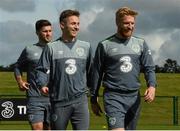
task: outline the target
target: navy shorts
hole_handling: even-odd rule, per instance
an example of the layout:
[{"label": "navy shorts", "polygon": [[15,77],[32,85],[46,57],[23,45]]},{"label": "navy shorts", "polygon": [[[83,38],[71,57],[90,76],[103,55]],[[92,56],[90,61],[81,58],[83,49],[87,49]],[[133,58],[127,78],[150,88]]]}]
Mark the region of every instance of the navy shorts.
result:
[{"label": "navy shorts", "polygon": [[42,122],[48,124],[46,125],[50,125],[50,107],[51,109],[50,102],[48,101],[37,101],[29,100],[27,104],[27,109],[28,119],[31,124],[33,124],[38,122]]},{"label": "navy shorts", "polygon": [[134,130],[136,129],[137,121],[139,116],[140,110],[140,95],[138,94],[133,96],[129,96],[121,95],[120,93],[110,92],[105,92],[104,95],[104,107],[105,109],[108,126],[108,127],[111,131],[111,129],[119,128],[123,128],[127,130]]}]

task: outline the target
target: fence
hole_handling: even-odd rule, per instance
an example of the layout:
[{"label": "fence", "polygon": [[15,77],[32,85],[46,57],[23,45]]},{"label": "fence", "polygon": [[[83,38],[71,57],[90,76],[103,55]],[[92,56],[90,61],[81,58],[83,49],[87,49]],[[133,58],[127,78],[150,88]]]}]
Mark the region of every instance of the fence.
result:
[{"label": "fence", "polygon": [[143,96],[142,99],[142,104],[141,115],[139,124],[150,124],[169,125],[177,125],[179,124],[178,119],[180,118],[180,114],[178,110],[178,108],[180,105],[179,100],[180,96],[156,96],[156,97],[155,101],[149,104],[143,101]]}]

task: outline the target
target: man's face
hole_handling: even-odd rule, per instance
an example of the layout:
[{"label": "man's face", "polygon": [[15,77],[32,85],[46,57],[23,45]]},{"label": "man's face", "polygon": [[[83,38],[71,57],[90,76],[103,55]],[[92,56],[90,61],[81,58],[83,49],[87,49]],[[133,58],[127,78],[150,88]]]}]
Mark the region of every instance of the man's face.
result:
[{"label": "man's face", "polygon": [[121,37],[126,38],[127,38],[131,37],[134,30],[135,24],[135,18],[132,16],[128,15],[127,17],[127,15],[122,18],[120,19],[119,20],[117,24],[118,29],[118,33]]},{"label": "man's face", "polygon": [[79,26],[80,22],[79,17],[75,16],[71,16],[66,18],[65,19],[64,21],[60,23],[60,26],[62,30],[64,36],[65,35],[67,37],[71,38],[75,38],[78,34],[79,30]]},{"label": "man's face", "polygon": [[38,36],[40,41],[47,43],[51,41],[52,39],[52,26],[43,26],[37,33]]}]

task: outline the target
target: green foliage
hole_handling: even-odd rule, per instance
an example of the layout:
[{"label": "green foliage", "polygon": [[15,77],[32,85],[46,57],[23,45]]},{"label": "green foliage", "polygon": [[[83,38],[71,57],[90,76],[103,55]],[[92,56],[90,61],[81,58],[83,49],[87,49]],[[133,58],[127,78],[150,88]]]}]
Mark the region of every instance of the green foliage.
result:
[{"label": "green foliage", "polygon": [[[146,87],[145,80],[144,81],[143,76],[141,73],[140,79],[142,83],[141,91],[142,99],[142,106],[141,115],[139,120],[137,129],[144,130],[165,130],[169,129],[174,130],[179,130],[180,126],[174,126],[173,123],[173,105],[172,96],[179,96],[180,88],[180,74],[162,73],[164,74],[157,74],[157,85],[156,94],[157,96],[154,102],[149,104],[144,102],[143,99],[143,95],[145,91]],[[23,92],[19,91],[18,87],[14,78],[14,76],[12,72],[0,72],[0,95],[25,95],[25,92]],[[90,107],[89,106],[90,114],[90,129],[107,130],[105,115],[103,113],[102,117],[98,117],[93,114]],[[6,122],[0,121],[0,130],[6,130],[4,129],[12,130],[16,129],[17,130],[21,130],[30,129],[28,122]],[[100,99],[100,103],[102,107],[102,96]],[[102,92],[103,88],[101,88],[100,91],[100,95],[102,95]],[[68,129],[71,129],[71,126],[69,124]],[[159,96],[168,96],[166,97],[157,97]],[[179,106],[180,108],[180,103]]]}]

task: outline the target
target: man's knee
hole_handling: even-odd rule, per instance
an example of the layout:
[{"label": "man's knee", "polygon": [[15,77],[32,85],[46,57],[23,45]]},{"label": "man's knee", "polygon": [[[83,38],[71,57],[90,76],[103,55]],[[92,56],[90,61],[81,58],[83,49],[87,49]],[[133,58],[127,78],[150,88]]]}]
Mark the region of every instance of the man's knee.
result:
[{"label": "man's knee", "polygon": [[43,126],[44,128],[43,123],[44,122],[37,122],[39,123],[35,123],[31,124],[32,129],[35,130],[43,130]]}]

